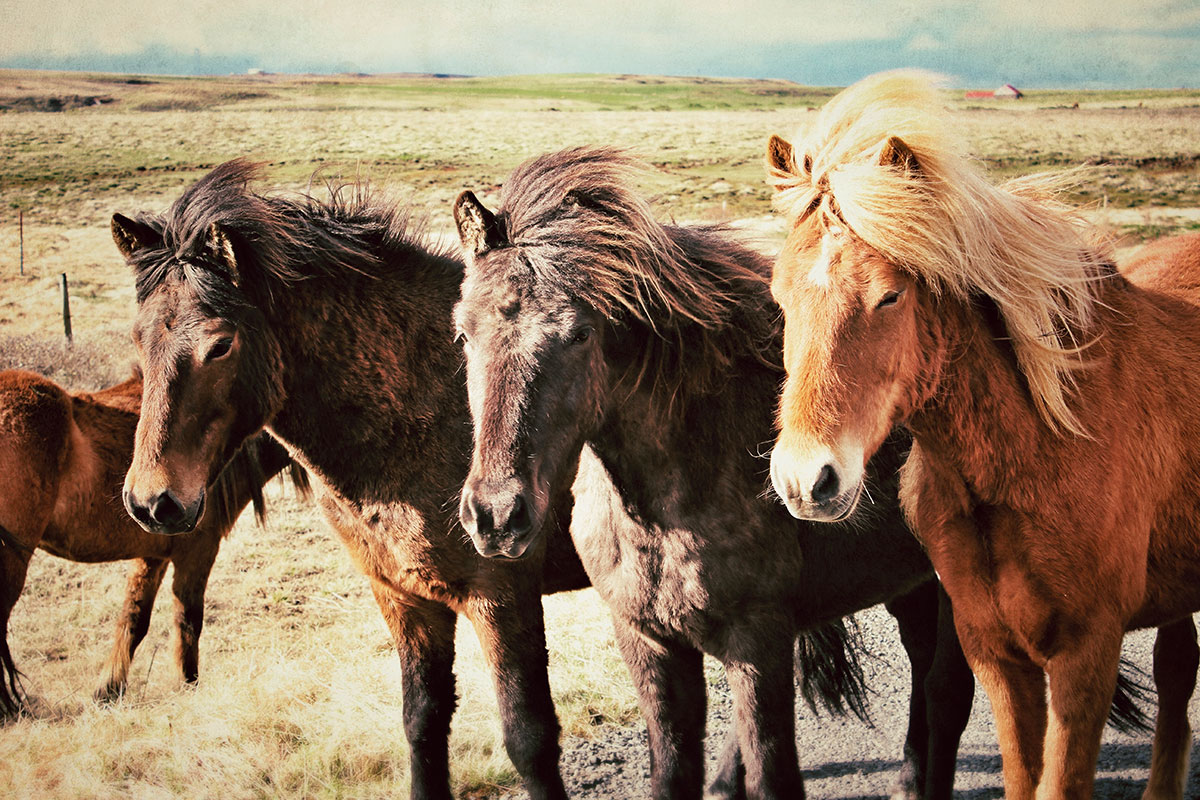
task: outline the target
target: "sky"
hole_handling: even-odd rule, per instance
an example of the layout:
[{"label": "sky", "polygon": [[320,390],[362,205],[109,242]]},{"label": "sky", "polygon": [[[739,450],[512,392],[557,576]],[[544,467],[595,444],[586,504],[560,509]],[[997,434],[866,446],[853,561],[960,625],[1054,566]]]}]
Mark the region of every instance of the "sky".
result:
[{"label": "sky", "polygon": [[1200,86],[1200,0],[824,0],[317,0],[0,0],[0,67],[176,74],[227,74],[259,68],[274,72],[410,72],[485,75],[548,73],[625,73],[786,79],[809,85],[845,85],[883,68],[918,67],[944,73],[952,86],[989,88],[1008,82],[1023,88],[1167,88]]}]

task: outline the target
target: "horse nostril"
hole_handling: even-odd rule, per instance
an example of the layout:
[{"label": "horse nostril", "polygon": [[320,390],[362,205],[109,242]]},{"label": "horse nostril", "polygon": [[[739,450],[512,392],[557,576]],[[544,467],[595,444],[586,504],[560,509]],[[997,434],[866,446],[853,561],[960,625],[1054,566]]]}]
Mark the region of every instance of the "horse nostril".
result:
[{"label": "horse nostril", "polygon": [[170,527],[176,527],[184,521],[185,513],[182,506],[170,491],[164,491],[152,500],[149,507],[149,516],[160,525]]},{"label": "horse nostril", "polygon": [[491,508],[472,498],[469,503],[469,514],[475,525],[477,531],[484,534],[489,534],[494,532],[495,526]]},{"label": "horse nostril", "polygon": [[123,496],[124,504],[129,514],[138,522],[146,526],[150,525],[152,521],[150,511],[148,507],[135,501],[128,490],[123,490]]},{"label": "horse nostril", "polygon": [[529,532],[532,526],[532,519],[529,511],[529,507],[522,495],[518,494],[514,498],[511,511],[509,516],[508,529],[511,534],[518,536],[522,536]]},{"label": "horse nostril", "polygon": [[825,464],[822,468],[813,486],[811,495],[813,503],[824,503],[836,496],[839,491],[839,482],[837,474],[831,465]]}]

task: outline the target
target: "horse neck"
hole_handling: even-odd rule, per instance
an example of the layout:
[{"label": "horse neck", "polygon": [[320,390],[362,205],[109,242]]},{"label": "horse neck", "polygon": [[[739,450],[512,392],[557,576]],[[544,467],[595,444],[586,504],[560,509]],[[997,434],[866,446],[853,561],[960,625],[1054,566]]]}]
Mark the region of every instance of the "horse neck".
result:
[{"label": "horse neck", "polygon": [[933,323],[923,344],[926,361],[915,412],[907,423],[923,453],[951,465],[976,491],[987,496],[1008,483],[1023,462],[1047,447],[1055,435],[1041,418],[998,317],[989,306],[943,298],[924,310]]},{"label": "horse neck", "polygon": [[469,455],[469,430],[460,351],[453,341],[451,314],[461,275],[450,261],[415,250],[411,253],[387,254],[394,263],[407,258],[414,266],[374,277],[350,272],[305,280],[277,289],[267,323],[278,342],[282,392],[281,407],[267,427],[296,450],[299,457],[327,484],[349,496],[363,496],[363,483],[398,486],[410,477],[419,481],[422,461],[455,457]]},{"label": "horse neck", "polygon": [[[720,379],[701,388],[684,379],[676,385],[669,373],[664,383],[656,384],[652,374],[634,385],[629,373],[636,374],[645,350],[657,346],[652,330],[641,328],[627,331],[618,347],[609,349],[608,358],[611,378],[603,423],[590,442],[628,501],[642,508],[649,518],[655,515],[649,509],[663,509],[663,497],[675,497],[680,507],[710,503],[721,481],[729,481],[731,474],[745,480],[748,496],[757,496],[764,487],[769,463],[754,456],[760,450],[765,453],[771,439],[776,393],[784,373],[765,365],[755,353],[731,352],[731,365]],[[670,360],[668,372],[687,368],[687,361]]]}]

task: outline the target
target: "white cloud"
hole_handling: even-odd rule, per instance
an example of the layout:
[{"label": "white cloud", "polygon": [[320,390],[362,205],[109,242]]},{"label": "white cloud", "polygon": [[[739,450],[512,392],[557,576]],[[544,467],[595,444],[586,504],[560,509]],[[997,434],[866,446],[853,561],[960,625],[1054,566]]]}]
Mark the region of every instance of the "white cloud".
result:
[{"label": "white cloud", "polygon": [[912,38],[906,45],[906,50],[914,52],[925,52],[938,50],[942,48],[942,43],[933,36],[925,32],[921,32]]}]

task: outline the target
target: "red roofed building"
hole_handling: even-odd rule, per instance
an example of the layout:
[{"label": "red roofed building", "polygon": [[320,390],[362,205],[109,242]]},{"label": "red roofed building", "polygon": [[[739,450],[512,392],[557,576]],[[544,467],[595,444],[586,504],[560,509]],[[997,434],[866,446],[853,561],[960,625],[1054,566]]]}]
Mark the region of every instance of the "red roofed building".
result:
[{"label": "red roofed building", "polygon": [[1019,99],[1023,97],[1023,93],[1010,84],[1006,84],[993,91],[980,91],[972,90],[965,93],[965,99]]}]

